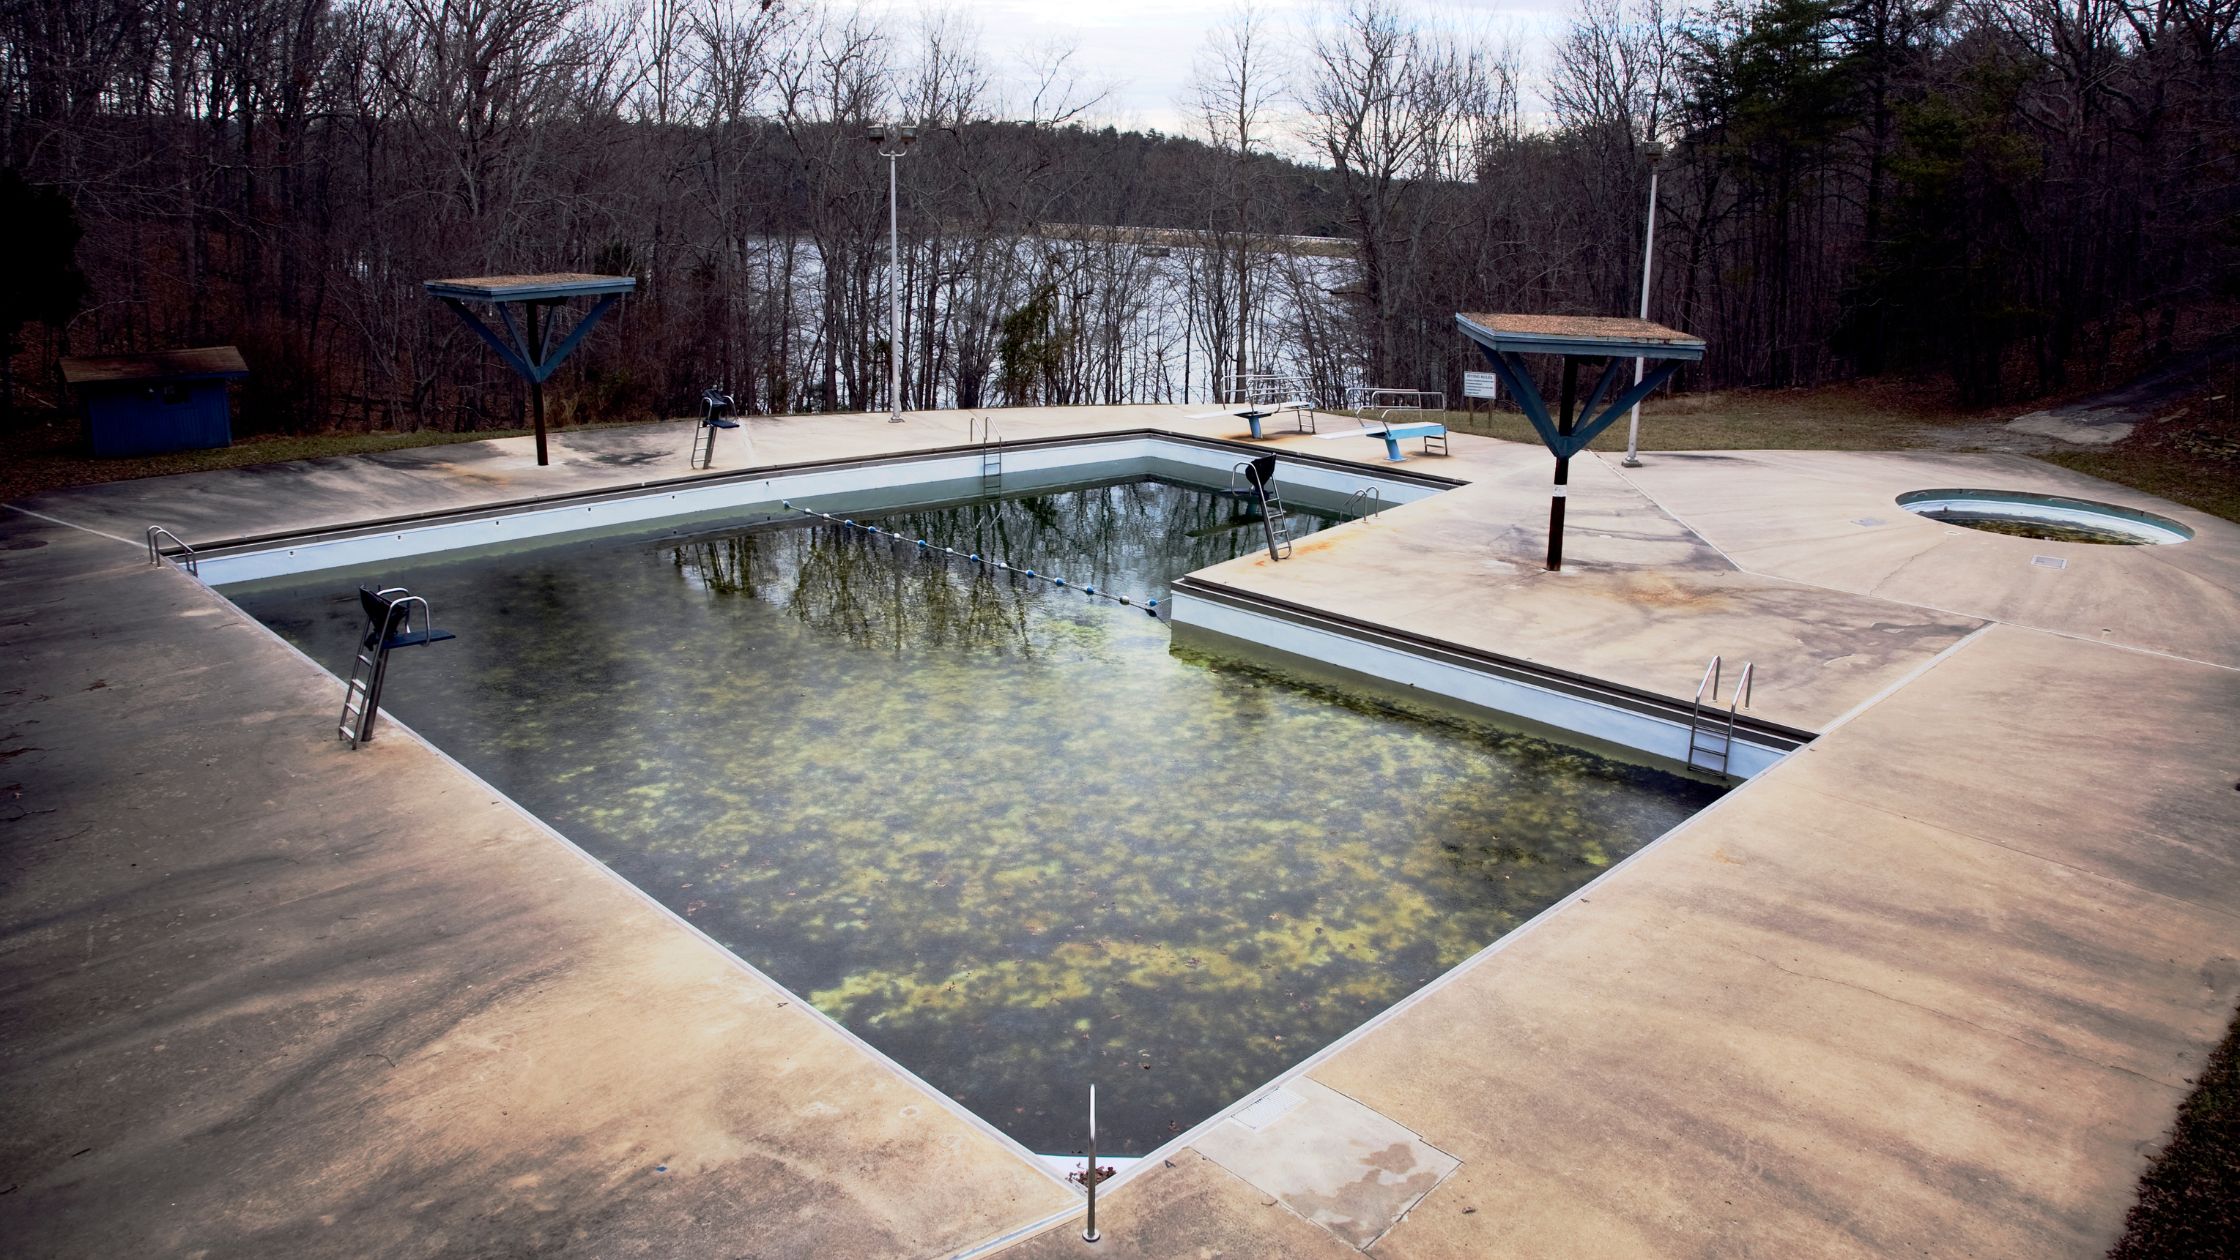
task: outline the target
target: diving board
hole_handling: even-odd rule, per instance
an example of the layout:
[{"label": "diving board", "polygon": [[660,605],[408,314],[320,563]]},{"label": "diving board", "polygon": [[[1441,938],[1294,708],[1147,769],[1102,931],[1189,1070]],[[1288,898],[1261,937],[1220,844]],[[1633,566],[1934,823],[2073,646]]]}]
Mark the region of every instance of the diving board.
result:
[{"label": "diving board", "polygon": [[[1481,350],[1496,376],[1557,460],[1551,498],[1547,570],[1561,569],[1564,519],[1570,459],[1622,415],[1664,383],[1683,365],[1703,359],[1704,340],[1646,320],[1627,318],[1471,313],[1456,313],[1457,327]],[[1552,417],[1521,356],[1528,354],[1553,354],[1562,358],[1561,391],[1557,413]],[[1640,380],[1604,404],[1620,380],[1625,360],[1643,359],[1646,369]],[[1603,364],[1582,406],[1577,393],[1580,362],[1598,358]]]}]

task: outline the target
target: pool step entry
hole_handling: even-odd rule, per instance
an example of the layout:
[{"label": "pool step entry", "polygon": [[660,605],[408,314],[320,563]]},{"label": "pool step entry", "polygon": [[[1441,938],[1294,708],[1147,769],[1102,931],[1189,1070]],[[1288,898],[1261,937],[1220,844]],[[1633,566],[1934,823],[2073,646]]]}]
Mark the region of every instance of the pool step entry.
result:
[{"label": "pool step entry", "polygon": [[1000,443],[991,416],[968,418],[968,441],[981,448],[981,483],[984,494],[1000,489],[1003,470],[1003,459]]},{"label": "pool step entry", "polygon": [[[353,750],[372,739],[390,652],[398,648],[420,646],[457,637],[453,633],[434,629],[427,601],[400,587],[377,590],[361,587],[358,593],[368,622],[346,686],[338,734],[349,742]],[[413,627],[412,610],[416,607],[421,611],[418,630]]]},{"label": "pool step entry", "polygon": [[1714,656],[1708,664],[1696,691],[1691,709],[1689,745],[1686,760],[1688,768],[1725,775],[1731,762],[1738,709],[1749,705],[1754,674],[1754,662],[1744,662],[1723,714],[1717,705],[1723,665],[1721,656]]},{"label": "pool step entry", "polygon": [[1259,505],[1269,554],[1273,561],[1288,559],[1292,552],[1292,539],[1287,520],[1287,511],[1274,478],[1277,461],[1276,456],[1263,456],[1236,465],[1232,471],[1231,492],[1250,494]]},{"label": "pool step entry", "polygon": [[736,410],[734,401],[721,386],[710,386],[703,393],[704,413],[696,433],[688,465],[694,470],[704,470],[712,467],[716,438],[722,430],[740,428],[737,419],[727,418],[723,413]]},{"label": "pool step entry", "polygon": [[[159,525],[148,525],[145,531],[145,539],[150,565],[161,566],[167,558],[190,573],[199,576],[198,558],[193,548],[181,540],[171,531]],[[163,544],[167,539],[172,548],[166,551]]]}]

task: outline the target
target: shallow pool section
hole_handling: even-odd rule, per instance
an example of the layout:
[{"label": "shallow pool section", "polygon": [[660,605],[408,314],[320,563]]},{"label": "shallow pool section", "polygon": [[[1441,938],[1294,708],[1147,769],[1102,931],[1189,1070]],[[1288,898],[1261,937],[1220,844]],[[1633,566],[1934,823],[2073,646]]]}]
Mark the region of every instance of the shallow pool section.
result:
[{"label": "shallow pool section", "polygon": [[[1166,626],[1141,612],[820,523],[633,538],[395,562],[378,573],[337,571],[229,588],[236,602],[334,670],[346,667],[359,626],[358,581],[410,586],[459,639],[396,656],[386,707],[613,868],[935,1085],[1037,1151],[1078,1150],[1086,1085],[1099,1085],[1101,1152],[1139,1155],[1217,1111],[1517,926],[1710,801],[1716,789],[1520,734],[1438,720],[1172,650]],[[1234,498],[1169,482],[1134,480],[886,516],[886,528],[1148,598],[1180,574],[1251,550],[1258,520]]]},{"label": "shallow pool section", "polygon": [[1929,489],[1899,495],[1896,502],[1906,510],[1945,523],[1978,530],[2048,541],[2117,545],[2149,545],[2181,543],[2194,537],[2191,528],[2155,514],[2094,501],[2019,492],[1975,489]]}]

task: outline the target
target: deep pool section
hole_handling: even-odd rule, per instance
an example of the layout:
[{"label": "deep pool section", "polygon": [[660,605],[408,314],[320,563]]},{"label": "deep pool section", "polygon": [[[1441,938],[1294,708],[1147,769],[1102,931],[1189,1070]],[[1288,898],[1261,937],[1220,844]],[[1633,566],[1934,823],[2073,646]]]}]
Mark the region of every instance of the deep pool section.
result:
[{"label": "deep pool section", "polygon": [[[941,559],[857,531],[814,525],[405,561],[378,573],[328,573],[229,589],[239,604],[337,671],[350,661],[360,579],[411,587],[459,639],[394,658],[386,707],[653,896],[1032,1149],[1078,1150],[1086,1085],[1100,1086],[1102,1152],[1139,1155],[1216,1111],[1518,925],[1708,802],[1715,789],[1518,734],[1405,715],[1373,702],[1170,651],[1167,627],[1139,611]],[[1182,573],[1253,549],[1259,522],[1237,500],[1175,484],[1134,481],[884,517],[894,531],[1149,598]]]}]

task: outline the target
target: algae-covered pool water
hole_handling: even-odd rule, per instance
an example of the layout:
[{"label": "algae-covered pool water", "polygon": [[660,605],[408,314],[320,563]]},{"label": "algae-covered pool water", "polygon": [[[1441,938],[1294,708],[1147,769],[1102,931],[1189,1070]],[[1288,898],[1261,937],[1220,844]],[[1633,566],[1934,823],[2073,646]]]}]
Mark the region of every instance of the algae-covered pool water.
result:
[{"label": "algae-covered pool water", "polygon": [[[376,572],[326,572],[230,589],[237,603],[334,670],[346,672],[360,627],[359,581],[411,587],[459,639],[395,656],[384,706],[648,893],[1030,1148],[1054,1153],[1081,1148],[1085,1086],[1099,1085],[1101,1151],[1139,1155],[1215,1112],[1499,937],[1708,802],[1715,788],[1514,732],[1401,713],[1381,703],[1172,649],[1166,627],[1142,611],[954,562],[834,525],[789,525],[395,561]],[[1172,578],[1256,547],[1258,523],[1236,500],[1172,482],[1138,479],[888,515],[891,529],[1139,597],[1161,597]]]}]

